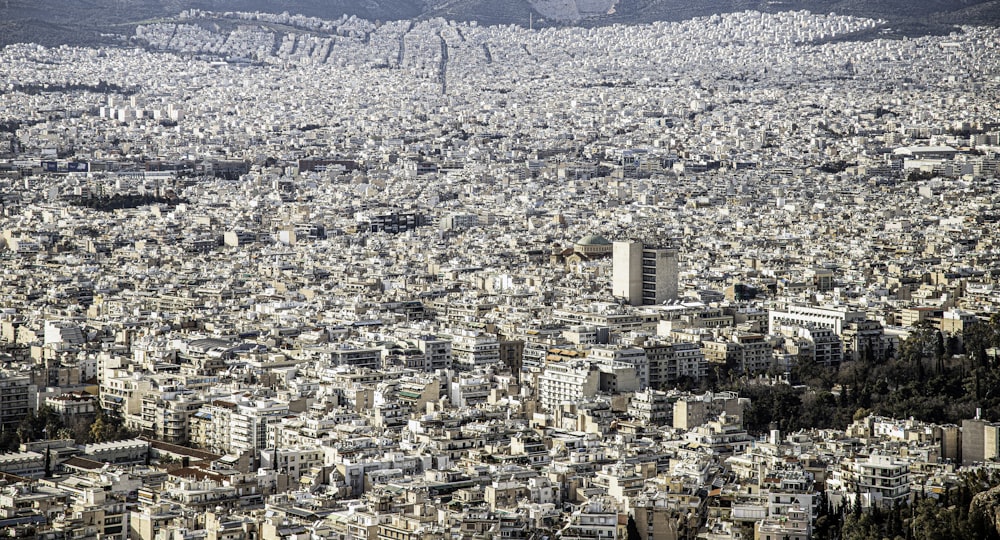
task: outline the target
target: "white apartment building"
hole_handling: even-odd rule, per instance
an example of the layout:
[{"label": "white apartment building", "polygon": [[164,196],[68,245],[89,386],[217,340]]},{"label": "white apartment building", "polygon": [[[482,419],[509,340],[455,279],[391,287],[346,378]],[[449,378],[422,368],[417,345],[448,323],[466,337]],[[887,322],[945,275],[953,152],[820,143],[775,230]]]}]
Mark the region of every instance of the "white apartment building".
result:
[{"label": "white apartment building", "polygon": [[288,403],[267,399],[254,400],[243,398],[236,398],[228,400],[215,400],[205,405],[191,417],[190,437],[191,443],[208,450],[221,453],[240,453],[268,447],[268,426],[279,421],[288,414]]},{"label": "white apartment building", "polygon": [[453,405],[459,407],[473,406],[486,402],[491,388],[490,381],[484,377],[476,375],[466,375],[461,373],[454,376],[449,383],[449,397]]},{"label": "white apartment building", "polygon": [[[424,355],[424,370],[432,372],[441,369],[448,369],[452,367],[452,342],[432,336],[421,336],[415,341],[418,348]],[[499,343],[496,348],[499,350]]]},{"label": "white apartment building", "polygon": [[454,334],[452,341],[452,356],[455,367],[462,369],[472,369],[476,367],[494,365],[500,362],[500,344],[495,335],[477,332],[462,331]]},{"label": "white apartment building", "polygon": [[268,424],[276,421],[288,414],[288,403],[271,400],[250,400],[239,403],[235,412],[231,417],[231,440],[229,452],[238,453],[264,448],[267,444],[267,428]]},{"label": "white apartment building", "polygon": [[840,338],[834,333],[832,329],[811,327],[799,329],[798,335],[810,341],[813,348],[813,359],[817,364],[827,366],[838,366],[843,360],[843,344]]},{"label": "white apartment building", "polygon": [[628,414],[635,420],[647,425],[666,425],[670,423],[673,417],[673,402],[666,393],[648,388],[646,390],[635,393],[629,401]]},{"label": "white apartment building", "polygon": [[593,361],[589,359],[567,362],[555,362],[547,364],[538,379],[538,389],[540,402],[545,410],[554,411],[560,404],[567,403],[577,404],[600,393],[616,394],[640,390],[635,366],[624,362],[604,361]]},{"label": "white apartment building", "polygon": [[314,468],[318,468],[324,465],[324,452],[318,448],[298,447],[290,448],[269,448],[261,451],[261,467],[282,472],[288,475],[291,481],[298,482],[300,478]]},{"label": "white apartment building", "polygon": [[839,336],[843,331],[848,323],[864,321],[866,317],[864,312],[844,306],[821,306],[817,307],[797,305],[787,305],[770,310],[768,315],[769,325],[769,333],[778,333],[780,326],[793,326],[825,328],[831,329]]},{"label": "white apartment building", "polygon": [[672,343],[658,342],[648,342],[642,346],[646,354],[648,366],[648,387],[656,389],[665,389],[675,386],[681,378],[689,378],[698,382],[708,376],[708,364],[700,346],[696,343],[688,342],[676,342]]},{"label": "white apartment building", "polygon": [[857,483],[858,495],[862,497],[862,507],[869,508],[877,505],[886,508],[891,508],[896,504],[904,504],[908,501],[910,492],[909,479],[909,466],[907,462],[883,455],[873,455],[864,461],[855,462],[855,469],[857,476]]},{"label": "white apartment building", "polygon": [[559,537],[565,540],[612,540],[618,537],[618,510],[616,502],[610,497],[594,497],[585,503],[577,510],[572,513],[567,524],[559,533]]},{"label": "white apartment building", "polygon": [[540,403],[547,410],[552,411],[562,403],[576,403],[596,395],[600,388],[600,372],[595,364],[585,361],[569,363],[549,363],[538,378]]},{"label": "white apartment building", "polygon": [[190,421],[190,417],[198,411],[205,402],[204,399],[198,397],[195,392],[187,391],[166,391],[162,392],[151,392],[142,396],[141,403],[141,426],[144,433],[156,439],[175,444],[185,444],[188,440]]},{"label": "white apartment building", "polygon": [[143,396],[151,391],[152,385],[150,380],[141,378],[140,374],[129,372],[123,369],[101,370],[103,376],[100,380],[99,393],[100,406],[106,411],[113,411],[122,416],[128,428],[140,428],[141,401]]},{"label": "white apartment building", "polygon": [[801,507],[795,507],[789,509],[785,514],[767,517],[756,524],[754,537],[759,540],[810,540],[812,536],[811,523],[808,510]]},{"label": "white apartment building", "polygon": [[347,345],[337,348],[328,350],[329,360],[333,365],[342,366],[349,366],[357,368],[362,368],[377,369],[381,367],[382,359],[382,350],[375,348],[360,348]]}]

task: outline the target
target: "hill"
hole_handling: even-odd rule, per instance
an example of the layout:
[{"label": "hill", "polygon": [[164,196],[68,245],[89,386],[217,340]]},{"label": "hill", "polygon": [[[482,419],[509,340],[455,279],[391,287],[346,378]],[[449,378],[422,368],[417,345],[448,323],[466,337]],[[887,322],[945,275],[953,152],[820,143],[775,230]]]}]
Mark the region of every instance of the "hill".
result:
[{"label": "hill", "polygon": [[347,15],[373,20],[404,20],[436,17],[487,24],[508,24],[546,26],[578,25],[638,24],[656,21],[676,21],[714,14],[753,9],[763,11],[805,10],[885,19],[911,34],[936,33],[961,24],[1000,24],[1000,0],[652,0],[0,0],[0,46],[18,42],[33,42],[48,46],[113,43],[116,36],[129,36],[137,23],[175,16],[181,10],[193,8],[217,11],[260,11],[276,13],[287,12],[332,19]]}]

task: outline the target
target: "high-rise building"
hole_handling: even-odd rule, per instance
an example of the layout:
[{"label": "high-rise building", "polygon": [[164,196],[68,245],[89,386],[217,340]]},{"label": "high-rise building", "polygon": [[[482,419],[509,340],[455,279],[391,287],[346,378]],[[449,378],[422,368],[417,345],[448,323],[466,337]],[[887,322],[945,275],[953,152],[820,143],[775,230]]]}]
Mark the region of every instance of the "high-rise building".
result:
[{"label": "high-rise building", "polygon": [[663,247],[648,247],[639,241],[616,241],[613,245],[613,294],[624,299],[631,305],[654,305],[678,298],[678,253],[676,249]]},{"label": "high-rise building", "polygon": [[1000,456],[1000,424],[984,421],[977,416],[974,420],[963,420],[961,430],[961,445],[962,465],[968,465],[992,461]]},{"label": "high-rise building", "polygon": [[30,377],[24,376],[12,376],[5,374],[0,374],[0,393],[3,397],[0,401],[0,429],[14,431],[28,414],[35,411],[37,400],[37,386],[31,383]]}]

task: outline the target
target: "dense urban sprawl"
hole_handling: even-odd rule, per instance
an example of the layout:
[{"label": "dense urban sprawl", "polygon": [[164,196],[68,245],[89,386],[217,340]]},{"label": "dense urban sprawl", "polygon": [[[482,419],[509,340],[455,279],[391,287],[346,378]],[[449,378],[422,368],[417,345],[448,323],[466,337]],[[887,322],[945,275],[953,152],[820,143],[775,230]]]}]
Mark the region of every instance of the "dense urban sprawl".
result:
[{"label": "dense urban sprawl", "polygon": [[[850,537],[881,511],[879,538],[985,534],[1000,445],[1000,287],[1000,30],[967,26],[948,36],[899,39],[885,22],[830,14],[744,12],[677,23],[541,30],[432,20],[390,22],[193,10],[141,26],[121,46],[97,49],[12,44],[0,52],[0,446],[0,529],[28,539],[256,540],[577,539],[795,539]],[[941,500],[980,510],[953,520],[927,518]]]}]

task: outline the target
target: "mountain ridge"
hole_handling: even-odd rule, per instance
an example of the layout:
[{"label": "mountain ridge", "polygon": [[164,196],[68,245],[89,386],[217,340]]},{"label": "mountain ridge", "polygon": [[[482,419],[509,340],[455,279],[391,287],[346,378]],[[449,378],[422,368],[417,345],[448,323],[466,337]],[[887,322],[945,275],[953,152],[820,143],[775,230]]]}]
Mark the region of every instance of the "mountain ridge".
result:
[{"label": "mountain ridge", "polygon": [[[0,46],[20,42],[32,42],[47,46],[108,44],[113,42],[109,35],[128,35],[137,23],[176,15],[183,10],[286,12],[335,20],[345,15],[372,20],[404,20],[442,17],[450,20],[471,21],[489,25],[510,24],[541,27],[576,25],[639,24],[660,21],[677,21],[720,13],[749,10],[770,12],[802,10],[883,19],[890,24],[910,28],[913,33],[938,33],[953,25],[1000,25],[1000,0],[922,0],[918,2],[903,0],[803,0],[769,1],[753,0],[522,0],[153,0],[0,0]],[[553,17],[561,9],[569,18]]]}]

